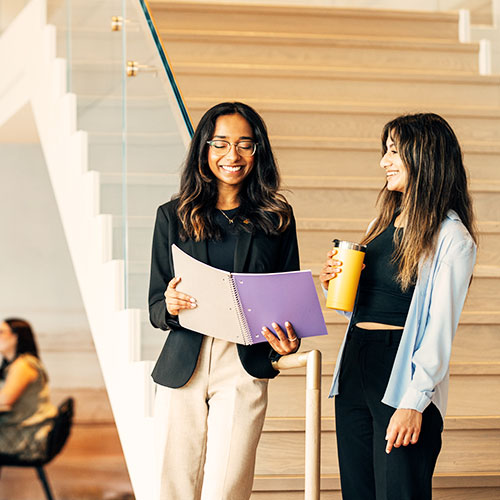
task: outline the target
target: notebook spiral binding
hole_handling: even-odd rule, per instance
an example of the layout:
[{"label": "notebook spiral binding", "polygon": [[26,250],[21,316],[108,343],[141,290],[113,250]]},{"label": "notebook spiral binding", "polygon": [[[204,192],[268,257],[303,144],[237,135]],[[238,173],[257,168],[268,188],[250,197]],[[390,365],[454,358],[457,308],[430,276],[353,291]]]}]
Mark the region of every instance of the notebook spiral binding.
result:
[{"label": "notebook spiral binding", "polygon": [[245,345],[253,345],[253,340],[251,334],[246,317],[243,311],[243,307],[240,300],[237,288],[235,282],[235,278],[231,276],[229,281],[230,283],[232,294],[233,299],[238,316],[238,320],[244,340]]}]

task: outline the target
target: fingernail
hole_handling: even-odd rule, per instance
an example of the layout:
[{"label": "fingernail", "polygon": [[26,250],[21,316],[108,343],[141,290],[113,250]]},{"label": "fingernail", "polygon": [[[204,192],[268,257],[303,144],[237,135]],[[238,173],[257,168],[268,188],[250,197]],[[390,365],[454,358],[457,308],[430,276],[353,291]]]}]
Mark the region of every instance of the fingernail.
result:
[{"label": "fingernail", "polygon": [[197,306],[197,304],[193,303],[192,305],[191,303],[191,308],[196,308]]},{"label": "fingernail", "polygon": [[278,325],[276,324],[278,323],[273,322],[272,325],[275,329]]},{"label": "fingernail", "polygon": [[286,325],[287,327],[291,325],[290,324],[287,320],[285,323],[285,327]]},{"label": "fingernail", "polygon": [[194,298],[190,298],[190,300],[192,303],[196,303],[196,299]]}]

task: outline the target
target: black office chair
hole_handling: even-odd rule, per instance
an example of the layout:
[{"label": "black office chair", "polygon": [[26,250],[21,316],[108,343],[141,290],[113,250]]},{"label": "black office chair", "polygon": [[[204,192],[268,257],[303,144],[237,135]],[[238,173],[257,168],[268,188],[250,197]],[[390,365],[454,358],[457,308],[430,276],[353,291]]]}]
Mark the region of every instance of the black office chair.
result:
[{"label": "black office chair", "polygon": [[47,500],[55,500],[43,467],[51,461],[61,450],[69,437],[72,425],[74,408],[74,400],[70,397],[63,401],[59,406],[58,413],[54,418],[54,425],[48,436],[46,453],[44,457],[36,460],[24,460],[20,459],[14,455],[0,454],[0,468],[4,466],[25,467],[35,467],[40,481],[41,481]]}]

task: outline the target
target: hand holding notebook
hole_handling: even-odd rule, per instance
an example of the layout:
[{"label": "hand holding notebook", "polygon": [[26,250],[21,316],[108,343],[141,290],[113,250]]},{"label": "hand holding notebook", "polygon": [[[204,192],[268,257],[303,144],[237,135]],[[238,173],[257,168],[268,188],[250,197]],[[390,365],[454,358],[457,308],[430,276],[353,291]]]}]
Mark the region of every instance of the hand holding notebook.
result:
[{"label": "hand holding notebook", "polygon": [[304,271],[264,274],[230,273],[210,266],[191,257],[176,246],[172,245],[175,276],[183,278],[177,287],[178,291],[194,297],[198,303],[195,309],[184,309],[179,312],[179,322],[184,327],[211,336],[228,341],[246,345],[254,344],[267,341],[261,332],[263,326],[267,326],[272,332],[272,322],[278,323],[285,332],[285,321],[291,322],[297,336],[301,338],[320,335],[327,335],[327,331],[311,272]]}]

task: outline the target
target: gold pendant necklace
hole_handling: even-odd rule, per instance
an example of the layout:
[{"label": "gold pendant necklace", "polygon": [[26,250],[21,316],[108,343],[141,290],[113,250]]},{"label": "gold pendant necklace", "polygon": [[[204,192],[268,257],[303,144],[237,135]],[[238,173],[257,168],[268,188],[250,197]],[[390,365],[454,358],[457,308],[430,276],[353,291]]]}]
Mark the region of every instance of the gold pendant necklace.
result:
[{"label": "gold pendant necklace", "polygon": [[226,219],[228,220],[229,224],[233,224],[234,220],[234,216],[232,219],[227,216],[225,212],[220,209],[219,210]]}]

